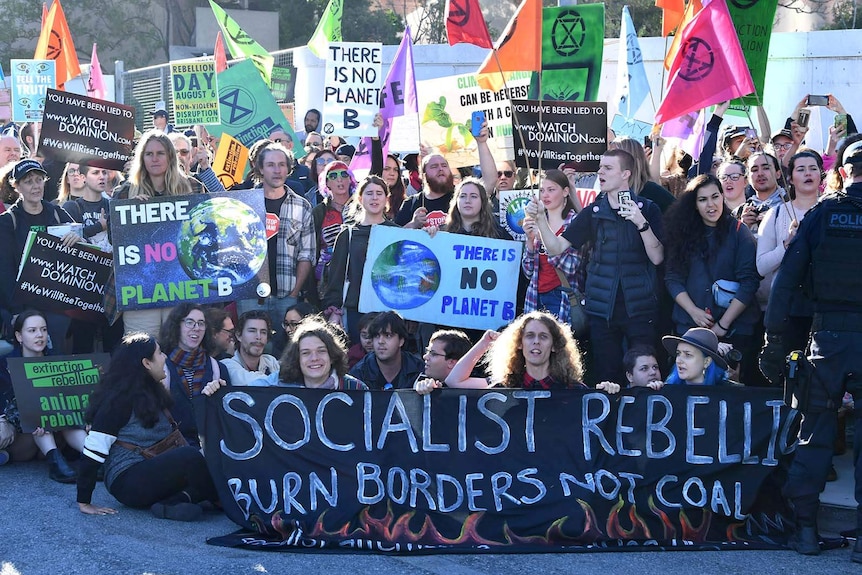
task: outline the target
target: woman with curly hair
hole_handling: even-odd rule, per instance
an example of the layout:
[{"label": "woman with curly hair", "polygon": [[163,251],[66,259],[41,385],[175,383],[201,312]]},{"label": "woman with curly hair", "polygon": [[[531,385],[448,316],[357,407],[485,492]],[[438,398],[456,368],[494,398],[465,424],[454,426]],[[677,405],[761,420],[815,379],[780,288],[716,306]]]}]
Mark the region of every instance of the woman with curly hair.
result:
[{"label": "woman with curly hair", "polygon": [[346,341],[343,333],[337,327],[327,323],[319,316],[311,316],[304,318],[297,328],[281,359],[280,381],[289,386],[336,390],[368,390],[363,382],[348,374],[348,359]]},{"label": "woman with curly hair", "polygon": [[183,303],[173,308],[162,327],[159,339],[159,344],[167,356],[165,367],[166,378],[165,385],[169,390],[174,402],[174,411],[181,431],[191,445],[199,445],[198,433],[192,399],[201,394],[205,387],[212,382],[222,382],[230,380],[226,367],[208,354],[207,350],[212,349],[211,332],[208,328],[203,306],[191,303]]},{"label": "woman with curly hair", "polygon": [[[118,188],[113,195],[113,199],[126,199],[135,198],[141,201],[145,201],[158,197],[188,195],[193,192],[187,177],[181,169],[176,150],[168,135],[160,130],[152,129],[143,134],[135,150],[128,178]],[[165,308],[127,311],[123,314],[125,333],[140,332],[148,333],[154,337],[158,335],[163,322],[171,311],[170,307]]]},{"label": "woman with curly hair", "polygon": [[[499,386],[532,390],[549,389],[579,389],[587,387],[582,383],[583,373],[581,355],[568,327],[547,312],[533,311],[519,317],[501,332],[489,331],[458,362],[445,380],[446,386],[460,388],[485,388]],[[472,370],[483,356],[482,362],[490,376],[486,378],[470,377]],[[605,382],[596,387],[611,393],[619,392],[619,384]],[[425,390],[416,389],[420,393],[429,392],[431,388]]]},{"label": "woman with curly hair", "polygon": [[676,333],[681,335],[691,328],[700,327],[711,329],[719,339],[727,341],[744,355],[739,374],[743,382],[760,382],[757,369],[757,343],[754,337],[756,325],[761,316],[755,298],[760,279],[756,267],[756,242],[750,230],[732,216],[724,201],[721,185],[713,175],[700,175],[693,179],[677,201],[668,211],[665,217],[666,234],[665,251],[667,266],[665,284],[675,302],[672,317]]},{"label": "woman with curly hair", "polygon": [[175,447],[149,459],[140,454],[138,448],[148,448],[166,438],[172,431],[171,410],[173,400],[161,382],[165,375],[165,356],[155,339],[144,333],[127,335],[114,352],[108,371],[104,374],[91,397],[86,417],[92,427],[84,442],[83,456],[78,467],[77,488],[77,504],[82,513],[92,515],[108,515],[117,513],[112,508],[93,505],[91,501],[99,467],[105,465],[105,488],[120,502],[132,508],[149,508],[159,518],[186,521],[197,519],[203,514],[198,502],[217,501],[217,493],[203,456],[197,448],[189,446]]}]

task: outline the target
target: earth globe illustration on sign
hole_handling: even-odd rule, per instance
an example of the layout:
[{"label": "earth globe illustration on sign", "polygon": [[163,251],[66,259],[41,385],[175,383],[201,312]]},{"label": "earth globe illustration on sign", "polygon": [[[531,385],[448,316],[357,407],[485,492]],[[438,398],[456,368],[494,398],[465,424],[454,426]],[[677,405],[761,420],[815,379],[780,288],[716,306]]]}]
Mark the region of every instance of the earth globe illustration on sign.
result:
[{"label": "earth globe illustration on sign", "polygon": [[528,197],[517,197],[508,203],[506,210],[506,219],[509,229],[513,232],[519,234],[524,234],[523,223],[526,216],[525,211],[525,207],[530,201]]},{"label": "earth globe illustration on sign", "polygon": [[267,247],[265,225],[256,212],[248,205],[236,199],[217,196],[200,203],[189,212],[189,218],[182,223],[176,243],[179,263],[191,279],[213,279],[227,276],[235,287],[252,280],[266,261]]},{"label": "earth globe illustration on sign", "polygon": [[435,294],[440,284],[441,267],[438,260],[428,247],[414,241],[404,240],[391,244],[384,248],[373,264],[371,272],[371,280],[373,288],[379,299],[387,306],[393,309],[412,309],[427,303]]}]

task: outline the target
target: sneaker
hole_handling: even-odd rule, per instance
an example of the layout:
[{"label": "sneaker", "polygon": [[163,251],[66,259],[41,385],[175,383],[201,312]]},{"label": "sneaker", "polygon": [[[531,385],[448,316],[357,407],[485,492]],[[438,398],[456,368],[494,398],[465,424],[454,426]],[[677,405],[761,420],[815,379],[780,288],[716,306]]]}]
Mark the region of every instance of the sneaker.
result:
[{"label": "sneaker", "polygon": [[0,466],[4,465],[9,462],[10,458],[9,453],[5,450],[0,450]]},{"label": "sneaker", "polygon": [[160,502],[151,506],[151,511],[153,515],[159,518],[188,522],[197,520],[202,516],[203,512],[202,508],[198,505],[193,503],[182,503],[168,504]]}]

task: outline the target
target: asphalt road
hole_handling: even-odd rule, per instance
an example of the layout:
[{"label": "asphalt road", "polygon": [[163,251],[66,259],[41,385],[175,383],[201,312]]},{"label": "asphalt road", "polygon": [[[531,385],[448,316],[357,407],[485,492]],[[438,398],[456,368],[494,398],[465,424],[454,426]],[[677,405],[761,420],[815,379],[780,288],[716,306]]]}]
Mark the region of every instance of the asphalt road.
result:
[{"label": "asphalt road", "polygon": [[206,538],[233,532],[237,527],[221,514],[211,513],[196,523],[181,523],[157,519],[148,512],[123,508],[99,484],[93,503],[119,508],[118,515],[101,517],[83,515],[76,509],[74,485],[61,485],[49,480],[45,462],[0,466],[0,510],[0,575],[93,575],[98,574],[221,575],[301,573],[305,575],[364,574],[500,575],[505,573],[642,575],[771,574],[837,574],[862,573],[862,566],[850,563],[850,549],[834,550],[816,557],[802,557],[791,551],[618,552],[570,554],[391,556],[366,553],[272,552],[230,549],[206,545]]}]

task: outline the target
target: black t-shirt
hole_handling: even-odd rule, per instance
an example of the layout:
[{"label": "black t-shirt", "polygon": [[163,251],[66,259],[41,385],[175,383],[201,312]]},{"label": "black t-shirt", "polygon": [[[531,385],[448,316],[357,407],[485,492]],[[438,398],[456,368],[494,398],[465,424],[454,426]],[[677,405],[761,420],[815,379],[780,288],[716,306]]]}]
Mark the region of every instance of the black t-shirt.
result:
[{"label": "black t-shirt", "polygon": [[444,221],[454,195],[453,193],[448,193],[436,199],[430,199],[426,197],[424,192],[410,197],[405,200],[395,218],[395,223],[402,227],[409,223],[413,218],[414,212],[420,207],[425,207],[428,212],[429,223],[426,225],[442,225]]},{"label": "black t-shirt", "polygon": [[[278,247],[278,234],[276,234],[268,240],[268,264],[270,280],[270,284],[273,294],[276,293],[278,287],[277,282],[277,268],[276,264],[277,260],[276,256]],[[287,196],[286,192],[279,199],[273,199],[265,198],[265,206],[266,212],[278,216],[281,208]]]}]

